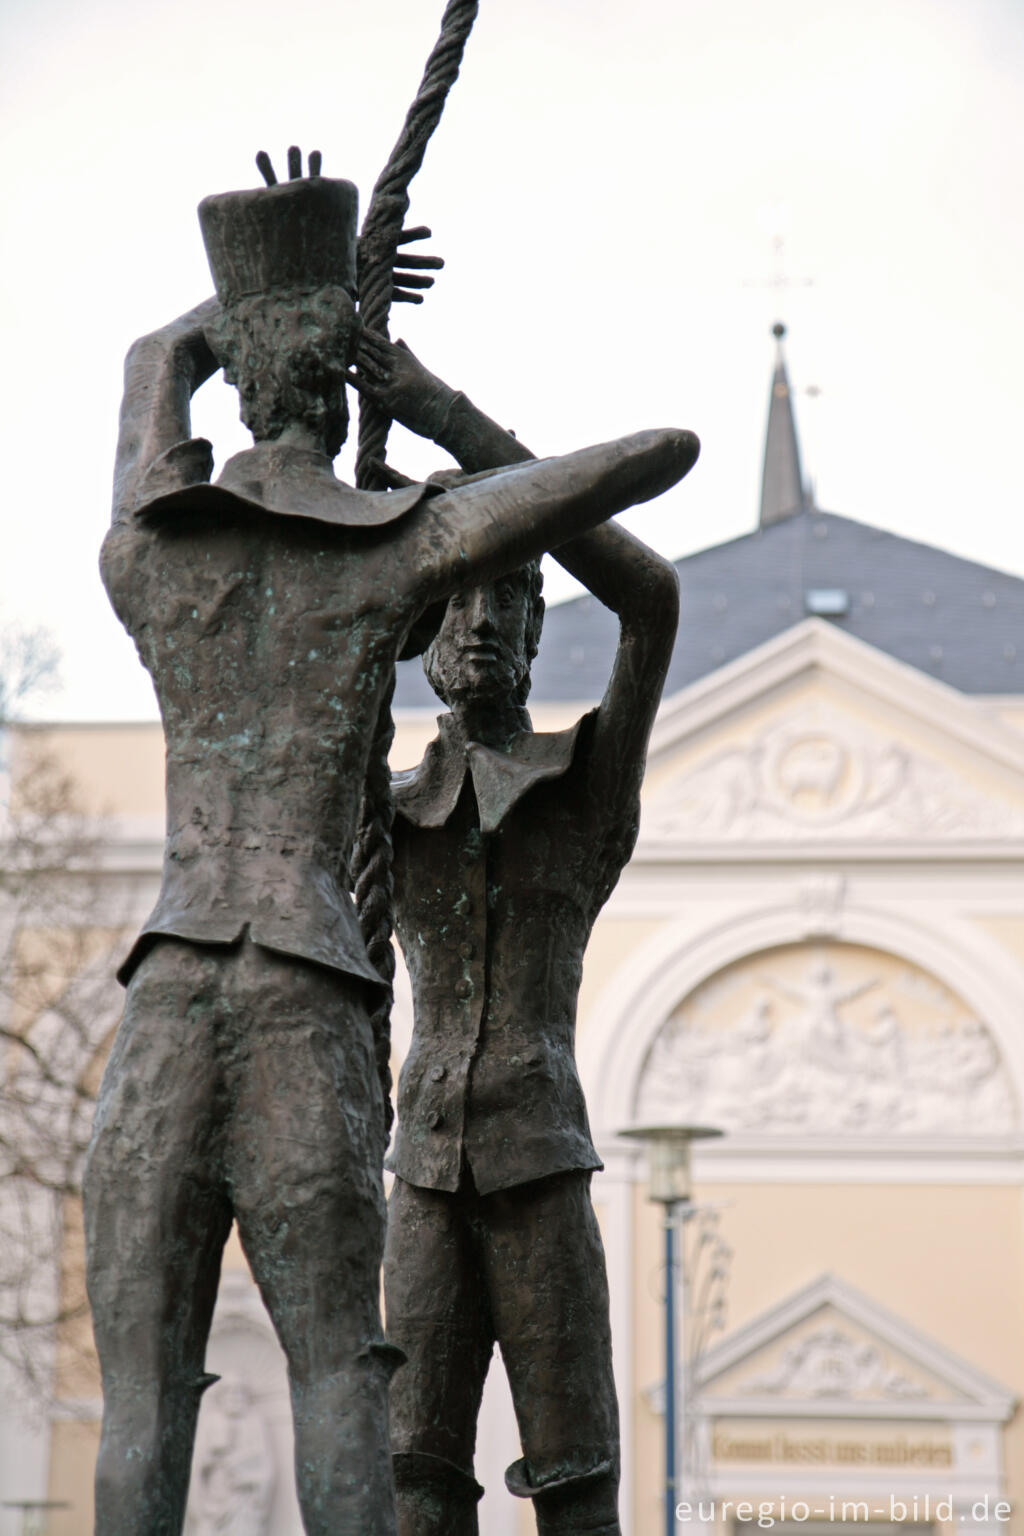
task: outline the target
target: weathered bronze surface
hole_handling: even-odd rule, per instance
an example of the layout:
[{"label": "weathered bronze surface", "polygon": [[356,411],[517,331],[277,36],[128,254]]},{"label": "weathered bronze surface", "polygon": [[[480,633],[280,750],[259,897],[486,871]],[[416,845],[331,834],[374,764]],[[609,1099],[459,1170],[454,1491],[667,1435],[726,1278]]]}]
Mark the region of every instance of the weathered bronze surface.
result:
[{"label": "weathered bronze surface", "polygon": [[[682,431],[653,432],[453,486],[419,485],[389,493],[356,491],[334,479],[331,461],[346,433],[345,374],[358,346],[353,296],[355,189],[316,176],[208,201],[201,216],[219,296],[133,345],[127,358],[112,523],[100,562],[107,591],[156,686],[167,744],[167,843],[160,897],[122,971],[127,1003],[101,1090],[86,1174],[87,1272],[106,1400],[96,1487],[96,1530],[106,1536],[172,1536],[181,1529],[219,1260],[232,1216],[289,1362],[299,1498],[306,1531],[322,1536],[387,1536],[396,1529],[386,1429],[386,1386],[396,1355],[382,1339],[376,1293],[384,1223],[381,1171],[386,1116],[371,1014],[381,990],[352,909],[347,871],[372,738],[395,663],[420,615],[472,581],[488,581],[679,479],[696,457],[696,439]],[[256,445],[229,461],[213,485],[211,445],[189,436],[189,397],[220,363],[236,386]]]},{"label": "weathered bronze surface", "polygon": [[[533,733],[525,705],[542,616],[539,571],[533,566],[453,596],[425,661],[432,686],[449,708],[420,766],[395,778],[395,876],[397,927],[413,984],[416,1027],[401,1077],[385,1269],[387,1332],[408,1357],[391,1386],[391,1420],[401,1536],[476,1536],[478,1488],[472,1471],[476,1418],[493,1345],[499,1343],[512,1390],[525,1455],[505,1475],[512,1493],[533,1498],[541,1536],[573,1532],[616,1534],[619,1449],[603,1251],[589,1196],[590,1172],[599,1167],[574,1059],[574,1028],[583,957],[591,929],[635,843],[645,753],[678,625],[678,586],[673,568],[616,525],[606,525],[556,550],[557,559],[620,617],[621,637],[612,675],[599,708],[556,735]],[[408,351],[365,335],[357,368],[364,387],[410,428],[431,436],[469,471],[531,458],[528,450],[426,371]]]}]

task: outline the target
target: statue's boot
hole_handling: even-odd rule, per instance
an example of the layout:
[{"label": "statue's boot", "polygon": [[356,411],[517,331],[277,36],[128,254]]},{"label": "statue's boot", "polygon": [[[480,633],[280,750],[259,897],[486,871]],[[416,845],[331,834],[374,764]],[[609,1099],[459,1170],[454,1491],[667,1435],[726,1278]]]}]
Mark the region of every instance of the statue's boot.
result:
[{"label": "statue's boot", "polygon": [[547,1476],[531,1474],[522,1458],[506,1471],[506,1486],[515,1496],[533,1498],[538,1536],[621,1536],[618,1514],[618,1476],[613,1461],[607,1460],[581,1472],[556,1472]]},{"label": "statue's boot", "polygon": [[420,1452],[405,1452],[392,1455],[396,1488],[397,1536],[479,1536],[477,1505],[484,1491],[471,1474],[443,1458]]}]

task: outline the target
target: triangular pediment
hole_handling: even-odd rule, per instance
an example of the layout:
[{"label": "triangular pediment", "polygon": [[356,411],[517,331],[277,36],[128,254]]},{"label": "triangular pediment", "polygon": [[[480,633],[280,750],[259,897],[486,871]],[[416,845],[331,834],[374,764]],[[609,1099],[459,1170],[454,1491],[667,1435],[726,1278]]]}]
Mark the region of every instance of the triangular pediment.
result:
[{"label": "triangular pediment", "polygon": [[705,1356],[701,1369],[703,1410],[708,1413],[750,1416],[930,1418],[1008,1420],[1016,1403],[1011,1391],[836,1276],[824,1275],[727,1337]]},{"label": "triangular pediment", "polygon": [[818,620],[810,620],[664,702],[649,753],[639,854],[663,858],[687,849],[730,844],[779,846],[836,845],[855,851],[877,846],[987,846],[1004,851],[1024,844],[1024,740],[1001,721],[992,706],[957,692]]}]

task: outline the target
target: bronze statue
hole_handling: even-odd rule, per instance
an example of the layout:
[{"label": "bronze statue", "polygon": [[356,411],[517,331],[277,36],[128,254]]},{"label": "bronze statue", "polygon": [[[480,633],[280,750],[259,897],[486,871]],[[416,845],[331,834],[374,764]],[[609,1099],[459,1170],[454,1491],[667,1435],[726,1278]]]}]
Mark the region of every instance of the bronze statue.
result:
[{"label": "bronze statue", "polygon": [[[391,1422],[401,1536],[474,1536],[478,1529],[473,1461],[477,1414],[493,1345],[498,1342],[511,1385],[524,1454],[505,1476],[512,1493],[533,1499],[540,1536],[617,1534],[618,1418],[613,1378],[604,1256],[589,1194],[591,1173],[601,1165],[592,1142],[573,1052],[577,996],[588,935],[635,844],[645,754],[678,626],[678,584],[673,568],[620,527],[608,524],[555,550],[556,558],[620,617],[621,637],[611,678],[600,706],[566,731],[534,734],[525,704],[544,611],[536,563],[453,596],[425,659],[430,684],[449,708],[419,768],[395,779],[394,865],[397,928],[413,984],[415,1031],[401,1077],[385,1265],[386,1335],[409,1356],[391,1384]],[[437,441],[469,472],[532,458],[527,449],[421,367],[408,350],[364,334],[357,377],[399,422]]]},{"label": "bronze statue", "polygon": [[[383,988],[354,918],[347,867],[379,707],[420,615],[471,581],[487,581],[678,479],[695,459],[696,439],[681,431],[653,432],[453,487],[420,484],[389,493],[356,491],[335,479],[331,463],[346,434],[345,372],[357,349],[355,187],[319,176],[319,161],[284,184],[207,199],[199,212],[218,297],[135,344],[127,357],[112,518],[101,561],[108,593],[155,683],[167,744],[167,846],[159,900],[120,974],[129,991],[101,1089],[85,1180],[88,1281],[106,1400],[96,1485],[96,1530],[106,1536],[175,1536],[181,1525],[222,1248],[233,1220],[289,1362],[300,1508],[310,1536],[388,1536],[396,1529],[386,1427],[387,1382],[398,1354],[382,1340],[377,1296],[384,1221],[381,1170],[386,1112],[370,1015]],[[213,484],[210,444],[189,437],[189,397],[219,364],[238,389],[255,446],[231,459]]]}]

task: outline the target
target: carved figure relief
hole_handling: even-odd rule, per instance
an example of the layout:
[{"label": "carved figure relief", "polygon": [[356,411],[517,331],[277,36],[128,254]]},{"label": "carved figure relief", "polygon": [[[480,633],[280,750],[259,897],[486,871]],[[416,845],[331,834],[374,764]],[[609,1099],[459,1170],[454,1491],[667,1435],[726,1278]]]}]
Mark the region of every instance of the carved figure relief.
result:
[{"label": "carved figure relief", "polygon": [[699,840],[754,838],[794,840],[821,837],[951,838],[1024,836],[1024,811],[1013,804],[979,792],[944,765],[915,752],[901,742],[861,728],[841,712],[819,703],[802,709],[738,747],[730,747],[671,783],[651,808],[643,830],[648,837]]},{"label": "carved figure relief", "polygon": [[990,1031],[953,992],[915,966],[893,955],[827,941],[812,946],[792,945],[743,959],[706,981],[681,1004],[656,1038],[643,1069],[637,1097],[637,1119],[662,1118],[716,1124],[733,1131],[823,1134],[999,1134],[1017,1126],[1017,1109],[1009,1075]]},{"label": "carved figure relief", "polygon": [[190,1512],[195,1536],[266,1536],[276,1477],[273,1448],[268,1426],[249,1387],[241,1380],[227,1380],[217,1384],[209,1393],[197,1442]]},{"label": "carved figure relief", "polygon": [[737,1396],[783,1395],[803,1399],[887,1398],[897,1401],[919,1400],[933,1396],[927,1386],[889,1363],[878,1346],[833,1320],[824,1322],[785,1349],[780,1360],[770,1370],[749,1376],[734,1389]]},{"label": "carved figure relief", "polygon": [[[223,1270],[206,1357],[206,1371],[221,1379],[202,1395],[183,1536],[302,1536],[303,1528],[296,1490],[287,1361],[257,1287],[247,1271],[229,1267]],[[227,1499],[225,1490],[237,1483],[232,1502]],[[228,1512],[238,1504],[238,1518]]]}]

